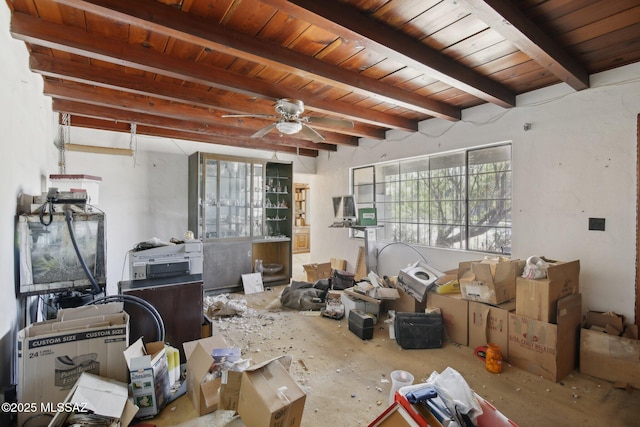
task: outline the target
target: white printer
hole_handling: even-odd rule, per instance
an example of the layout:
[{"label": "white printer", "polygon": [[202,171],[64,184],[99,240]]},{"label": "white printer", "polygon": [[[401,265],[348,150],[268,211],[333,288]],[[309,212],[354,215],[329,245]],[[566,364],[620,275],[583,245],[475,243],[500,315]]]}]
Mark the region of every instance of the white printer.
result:
[{"label": "white printer", "polygon": [[130,251],[130,276],[131,280],[140,280],[202,274],[203,270],[203,245],[201,241],[197,240],[190,240],[183,243],[165,244],[147,249]]}]

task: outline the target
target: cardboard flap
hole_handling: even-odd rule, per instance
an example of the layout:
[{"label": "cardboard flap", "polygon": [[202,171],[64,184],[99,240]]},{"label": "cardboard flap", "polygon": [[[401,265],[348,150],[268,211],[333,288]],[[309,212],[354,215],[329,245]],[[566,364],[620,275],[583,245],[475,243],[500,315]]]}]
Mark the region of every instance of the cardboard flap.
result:
[{"label": "cardboard flap", "polygon": [[132,368],[131,364],[132,360],[146,355],[145,349],[144,347],[143,338],[141,337],[134,343],[129,346],[123,353],[129,370],[137,370]]},{"label": "cardboard flap", "polygon": [[492,272],[491,264],[485,263],[473,263],[471,269],[472,272],[475,276],[476,280],[485,284],[490,284],[494,283],[494,276]]},{"label": "cardboard flap", "polygon": [[561,319],[578,314],[578,320],[581,316],[581,300],[582,302],[581,294],[573,294],[562,298],[558,300],[557,309],[557,315],[558,323],[560,323]]},{"label": "cardboard flap", "polygon": [[[547,278],[551,281],[556,281],[562,283],[573,278],[579,279],[580,265],[580,260],[576,260],[571,262],[552,264],[548,266],[547,273]],[[575,284],[575,288],[578,289],[578,284]],[[574,286],[572,285],[564,284],[567,286]]]},{"label": "cardboard flap", "polygon": [[112,303],[84,306],[73,308],[59,310],[57,316],[57,321],[67,321],[77,319],[81,319],[90,317],[105,316],[119,313],[123,311],[123,302],[114,302]]},{"label": "cardboard flap", "polygon": [[245,371],[254,371],[268,365],[273,362],[277,361],[288,373],[292,362],[292,356],[288,355],[282,355],[284,356],[279,356],[260,363],[252,366]]},{"label": "cardboard flap", "polygon": [[114,418],[120,418],[128,401],[128,390],[125,384],[112,380],[104,378],[84,372],[77,381],[76,388],[70,403],[76,403],[82,405],[86,404],[86,408],[97,414]]},{"label": "cardboard flap", "polygon": [[198,382],[202,381],[202,380],[209,370],[214,361],[210,353],[200,344],[195,346],[195,347],[187,360],[188,369],[192,372],[193,376]]},{"label": "cardboard flap", "polygon": [[183,343],[183,347],[187,361],[197,346],[201,346],[210,354],[212,354],[214,349],[227,348],[228,346],[223,336],[217,335],[193,341]]}]

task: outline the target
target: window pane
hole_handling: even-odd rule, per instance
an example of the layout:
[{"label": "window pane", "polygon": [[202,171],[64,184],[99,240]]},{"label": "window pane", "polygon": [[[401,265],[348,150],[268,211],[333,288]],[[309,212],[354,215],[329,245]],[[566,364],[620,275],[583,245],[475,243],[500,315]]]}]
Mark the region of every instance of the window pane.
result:
[{"label": "window pane", "polygon": [[385,227],[378,231],[378,241],[400,241],[408,243],[466,250],[471,249],[497,253],[506,253],[510,252],[511,202],[511,144],[502,145],[430,156],[425,156],[353,169],[353,189],[360,203],[371,202],[377,208],[378,224]]}]

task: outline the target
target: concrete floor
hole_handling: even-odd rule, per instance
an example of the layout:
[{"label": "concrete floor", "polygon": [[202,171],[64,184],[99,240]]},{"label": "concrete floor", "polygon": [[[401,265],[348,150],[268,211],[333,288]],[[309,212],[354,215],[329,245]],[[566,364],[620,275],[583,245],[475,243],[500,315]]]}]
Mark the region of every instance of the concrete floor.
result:
[{"label": "concrete floor", "polygon": [[[254,295],[232,294],[232,298],[247,298],[249,308],[247,314],[216,320],[213,333],[222,334],[230,345],[240,347],[244,357],[255,363],[286,354],[293,356],[292,375],[307,393],[302,427],[331,426],[366,426],[386,408],[390,389],[389,375],[395,368],[412,372],[417,382],[425,379],[434,371],[440,372],[449,366],[458,371],[472,388],[520,427],[563,426],[639,426],[640,390],[615,389],[611,383],[574,372],[558,384],[507,365],[502,374],[490,374],[474,355],[472,348],[448,343],[442,349],[422,350],[403,350],[389,337],[387,327],[382,320],[378,322],[372,340],[363,341],[349,331],[346,319],[338,320],[304,315],[295,310],[279,308],[279,295],[283,287],[275,287]],[[198,418],[187,395],[164,408],[162,416],[149,421],[158,427],[179,425],[186,427],[214,426],[241,427],[245,424],[230,411],[220,411]]]}]

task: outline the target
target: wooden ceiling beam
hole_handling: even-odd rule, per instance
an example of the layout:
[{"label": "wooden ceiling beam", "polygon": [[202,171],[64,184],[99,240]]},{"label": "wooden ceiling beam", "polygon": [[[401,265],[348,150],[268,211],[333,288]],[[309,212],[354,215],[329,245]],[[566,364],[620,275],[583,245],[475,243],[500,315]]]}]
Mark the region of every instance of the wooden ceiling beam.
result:
[{"label": "wooden ceiling beam", "polygon": [[297,90],[255,79],[250,79],[244,76],[201,63],[190,63],[171,56],[137,45],[122,43],[86,32],[80,29],[42,20],[19,12],[13,12],[11,20],[11,33],[14,38],[40,46],[149,72],[163,75],[177,79],[272,101],[282,98],[304,99],[304,102],[318,111],[377,126],[416,132],[418,125],[416,121],[337,101],[325,100]]},{"label": "wooden ceiling beam", "polygon": [[[134,113],[113,108],[98,106],[82,102],[55,98],[52,105],[54,110],[63,113],[68,113],[74,116],[113,121],[130,127],[131,123],[152,127],[156,127],[171,130],[182,130],[186,132],[203,134],[218,137],[247,139],[255,132],[250,130],[227,126],[217,126],[213,127],[199,122],[193,122],[185,120],[170,119],[143,113]],[[337,151],[337,145],[325,143],[316,143],[306,140],[297,139],[291,136],[281,137],[274,133],[263,136],[259,140],[266,143],[278,144],[315,150]]]},{"label": "wooden ceiling beam", "polygon": [[55,0],[59,3],[90,12],[111,19],[116,19],[130,25],[143,28],[200,46],[233,55],[251,61],[263,64],[333,86],[369,97],[427,115],[450,120],[461,120],[461,109],[385,84],[378,80],[336,66],[276,44],[250,36],[188,13],[178,12],[175,8],[154,0]]},{"label": "wooden ceiling beam", "polygon": [[[203,134],[145,126],[141,125],[136,125],[136,134],[169,139],[179,139],[189,141],[199,142],[236,147],[269,151],[274,151],[291,154],[295,154],[307,157],[317,157],[319,152],[316,150],[265,143],[255,139],[226,138]],[[129,133],[130,129],[121,123],[105,120],[71,115],[70,122],[70,126]]]},{"label": "wooden ceiling beam", "polygon": [[504,37],[511,43],[541,66],[576,90],[582,90],[589,87],[589,72],[572,57],[549,36],[524,15],[511,0],[460,0],[462,5],[466,7],[470,12]]},{"label": "wooden ceiling beam", "polygon": [[[45,79],[43,93],[53,98],[81,102],[92,105],[118,109],[125,112],[130,116],[134,114],[147,114],[165,119],[165,127],[172,127],[167,125],[169,119],[181,121],[200,123],[202,131],[209,126],[216,127],[233,127],[234,122],[221,118],[216,114],[204,108],[195,108],[191,105],[175,103],[160,99],[155,99],[144,96],[129,94],[123,97],[121,92],[74,82],[63,82]],[[357,146],[357,138],[342,134],[329,132],[321,132],[325,139],[325,143],[352,146]],[[235,128],[245,132],[248,127],[241,123],[236,123]],[[156,126],[160,125],[161,121],[157,121]]]},{"label": "wooden ceiling beam", "polygon": [[[128,92],[135,94],[154,97],[168,101],[186,103],[206,108],[212,108],[227,113],[245,113],[275,115],[273,104],[259,103],[244,97],[234,97],[232,102],[228,96],[212,92],[207,92],[181,85],[156,80],[94,65],[67,60],[36,53],[32,53],[30,57],[30,69],[44,76],[58,78],[75,82]],[[353,128],[340,129],[340,133],[361,137],[376,139],[384,139],[385,133],[383,129],[356,122]],[[335,128],[314,124],[314,129],[320,129],[332,132]]]},{"label": "wooden ceiling beam", "polygon": [[515,94],[495,81],[459,64],[452,59],[416,40],[364,15],[359,9],[337,0],[260,0],[284,12],[289,13],[321,28],[327,28],[348,40],[355,41],[366,48],[384,55],[409,67],[488,102],[504,107],[515,107]]}]

